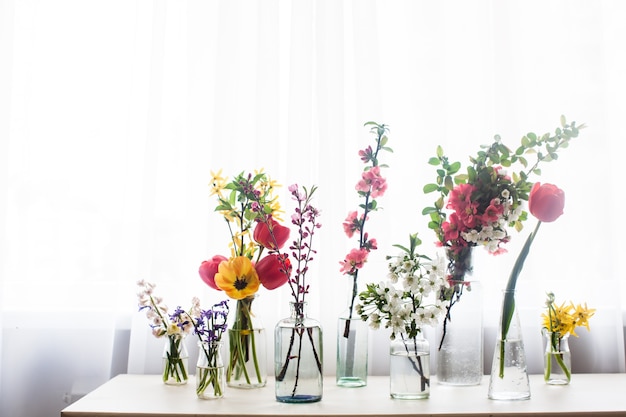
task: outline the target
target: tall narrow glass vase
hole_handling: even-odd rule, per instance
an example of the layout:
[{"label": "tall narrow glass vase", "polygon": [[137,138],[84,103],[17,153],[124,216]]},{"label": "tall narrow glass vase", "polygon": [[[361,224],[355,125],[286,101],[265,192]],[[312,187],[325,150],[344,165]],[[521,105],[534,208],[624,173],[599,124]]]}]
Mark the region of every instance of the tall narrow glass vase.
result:
[{"label": "tall narrow glass vase", "polygon": [[275,345],[274,349],[275,361],[275,393],[277,401],[288,403],[304,403],[321,401],[323,392],[323,352],[322,329],[319,322],[307,316],[306,303],[300,302],[290,302],[291,316],[279,321],[275,328]]},{"label": "tall narrow glass vase", "polygon": [[368,365],[368,340],[369,326],[354,312],[351,318],[349,311],[345,311],[338,319],[337,348],[337,359],[336,380],[337,386],[348,387],[361,387],[367,385]]},{"label": "tall narrow glass vase", "polygon": [[443,324],[438,327],[437,338],[439,344],[437,352],[437,381],[442,384],[458,386],[468,386],[480,384],[484,373],[483,360],[483,322],[482,318],[483,300],[482,287],[480,282],[475,280],[465,280],[463,281],[451,281],[451,286],[454,292],[454,298],[448,303],[449,309]]},{"label": "tall narrow glass vase", "polygon": [[[530,398],[530,389],[526,363],[526,358],[518,312],[514,302],[515,295],[514,291],[504,291],[504,296],[503,307],[500,319],[500,325],[496,340],[491,371],[488,393],[488,398],[496,400],[525,400]],[[506,300],[512,301],[512,315],[509,327],[505,338],[502,337],[502,317]]]},{"label": "tall narrow glass vase", "polygon": [[237,301],[234,319],[228,329],[228,341],[229,345],[228,366],[226,377],[227,385],[234,388],[259,388],[265,386],[267,382],[267,347],[266,332],[260,320],[252,311],[252,305],[256,295]]}]

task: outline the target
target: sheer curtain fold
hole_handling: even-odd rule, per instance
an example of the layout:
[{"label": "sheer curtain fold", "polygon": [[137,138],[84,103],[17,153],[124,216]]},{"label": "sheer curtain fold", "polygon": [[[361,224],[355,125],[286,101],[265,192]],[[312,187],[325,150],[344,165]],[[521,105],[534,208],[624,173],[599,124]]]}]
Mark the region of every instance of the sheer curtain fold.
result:
[{"label": "sheer curtain fold", "polygon": [[[170,308],[186,307],[195,294],[207,305],[224,297],[201,283],[196,272],[201,261],[227,250],[227,231],[207,185],[214,171],[229,176],[262,168],[283,185],[281,196],[286,219],[293,206],[285,187],[293,183],[319,186],[315,203],[322,211],[317,258],[311,266],[310,312],[325,326],[326,372],[332,375],[336,318],[347,302],[348,284],[338,265],[354,243],[342,233],[343,218],[361,202],[354,188],[363,167],[357,153],[373,141],[365,121],[389,124],[391,154],[384,155],[389,188],[367,226],[380,245],[361,274],[368,283],[386,279],[385,257],[411,233],[419,232],[425,253],[434,254],[434,236],[421,212],[433,196],[422,194],[422,186],[436,178],[428,160],[440,143],[452,159],[465,162],[496,134],[513,147],[528,130],[540,134],[554,130],[561,114],[588,126],[555,163],[546,164],[537,180],[557,184],[567,192],[566,215],[541,229],[519,283],[521,314],[533,372],[540,371],[540,319],[546,290],[564,301],[585,302],[597,309],[590,328],[573,341],[574,372],[623,372],[625,367],[623,322],[626,288],[619,260],[625,246],[616,226],[625,200],[619,191],[623,148],[621,126],[626,89],[625,6],[618,1],[497,2],[493,1],[430,3],[394,0],[288,2],[282,1],[91,1],[62,0],[54,2],[0,0],[0,186],[0,415],[44,415],[18,400],[37,374],[14,360],[16,349],[25,345],[33,355],[49,354],[41,340],[63,334],[73,340],[71,350],[55,349],[65,365],[92,348],[98,366],[79,360],[50,393],[48,410],[58,408],[79,394],[75,382],[104,379],[119,371],[153,372],[159,368],[161,343],[150,336],[145,318],[136,311],[135,281],[142,278],[153,281]],[[506,256],[477,259],[485,290],[486,352],[492,350],[502,288],[533,220],[511,239]],[[259,313],[268,329],[287,313],[289,292],[280,290],[262,292]],[[388,343],[385,333],[372,333],[374,356],[386,355]],[[36,369],[50,376],[56,369]],[[98,346],[84,340],[93,336]]]}]

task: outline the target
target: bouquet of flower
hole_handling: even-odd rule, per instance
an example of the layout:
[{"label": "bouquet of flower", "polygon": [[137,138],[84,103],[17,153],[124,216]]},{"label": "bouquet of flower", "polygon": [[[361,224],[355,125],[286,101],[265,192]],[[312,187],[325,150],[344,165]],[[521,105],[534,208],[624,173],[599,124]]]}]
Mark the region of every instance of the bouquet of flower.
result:
[{"label": "bouquet of flower", "polygon": [[595,309],[588,309],[586,302],[584,306],[580,304],[575,305],[571,301],[567,306],[564,302],[560,306],[555,303],[555,297],[551,291],[546,299],[547,314],[542,312],[543,324],[543,329],[547,339],[548,347],[546,354],[544,378],[547,382],[550,379],[552,371],[552,362],[551,357],[555,358],[565,377],[568,383],[571,378],[571,370],[564,360],[561,347],[563,338],[569,335],[577,336],[575,329],[580,326],[583,326],[589,330],[589,319],[595,314]]},{"label": "bouquet of flower", "polygon": [[[142,280],[137,283],[140,289],[138,295],[140,311],[145,310],[147,318],[150,320],[150,325],[153,335],[158,338],[165,336],[169,337],[167,346],[166,344],[163,377],[164,383],[181,384],[186,383],[188,379],[187,366],[187,357],[182,353],[184,346],[183,337],[190,333],[193,328],[193,324],[188,313],[183,310],[178,306],[172,314],[168,314],[168,309],[161,298],[154,295],[155,284]],[[194,297],[190,311],[196,311],[200,302]]]},{"label": "bouquet of flower", "polygon": [[220,351],[222,334],[227,330],[227,319],[229,311],[228,302],[229,301],[225,300],[214,305],[211,309],[198,311],[198,315],[193,318],[194,327],[200,343],[200,355],[204,355],[204,360],[200,361],[206,366],[198,366],[196,378],[197,382],[196,387],[196,392],[199,398],[204,398],[206,390],[210,387],[213,389],[211,398],[219,398],[223,396],[223,375],[224,371]]},{"label": "bouquet of flower", "polygon": [[212,288],[225,292],[231,298],[237,300],[234,321],[229,330],[229,342],[230,352],[227,382],[240,381],[243,386],[263,386],[266,382],[266,371],[261,368],[255,339],[260,330],[254,328],[253,321],[252,304],[254,297],[261,285],[270,290],[276,289],[288,281],[291,273],[291,265],[287,254],[278,252],[289,238],[290,229],[279,223],[280,206],[274,194],[274,190],[278,185],[262,172],[251,174],[240,173],[229,182],[221,176],[221,171],[213,175],[211,194],[217,196],[218,204],[215,210],[221,213],[227,224],[230,235],[230,257],[217,255],[202,263],[199,269],[199,274],[203,281]]},{"label": "bouquet of flower", "polygon": [[379,164],[378,154],[382,150],[392,152],[392,149],[386,146],[388,139],[386,135],[388,129],[386,125],[368,121],[364,126],[371,126],[371,131],[376,137],[375,149],[368,145],[366,149],[358,151],[360,158],[366,165],[358,182],[355,187],[359,197],[363,198],[363,203],[359,205],[360,211],[351,211],[344,222],[343,227],[345,234],[351,239],[356,232],[358,239],[358,244],[356,248],[352,249],[340,263],[340,272],[352,277],[352,290],[349,309],[349,316],[344,329],[344,338],[348,337],[354,306],[358,291],[357,281],[359,271],[367,261],[370,251],[377,249],[377,241],[365,232],[365,224],[369,214],[379,209],[376,198],[383,196],[387,188],[387,182],[381,175],[381,168],[387,166]]},{"label": "bouquet of flower", "polygon": [[[435,156],[429,159],[429,164],[437,167],[436,181],[423,186],[424,193],[438,193],[437,199],[432,206],[426,207],[422,213],[429,216],[429,228],[435,231],[439,245],[445,248],[448,259],[448,269],[451,286],[441,296],[448,304],[442,340],[445,335],[445,327],[450,318],[450,309],[459,300],[466,285],[466,274],[472,272],[471,255],[473,247],[482,246],[490,253],[494,255],[506,252],[504,245],[510,240],[509,227],[521,231],[528,214],[522,209],[522,202],[527,201],[533,184],[529,179],[532,174],[540,175],[540,163],[558,159],[559,150],[567,147],[571,139],[577,137],[584,125],[576,126],[576,122],[568,123],[562,115],[560,126],[553,135],[547,133],[541,136],[530,132],[522,138],[519,146],[513,151],[504,144],[497,135],[491,145],[482,146],[476,156],[470,158],[470,164],[463,173],[460,162],[451,162],[439,145]],[[518,170],[509,174],[504,170],[519,166]],[[534,162],[526,159],[534,156]]]},{"label": "bouquet of flower", "polygon": [[[417,337],[422,331],[422,326],[435,326],[445,314],[445,308],[442,301],[438,298],[439,293],[448,287],[448,283],[445,277],[445,266],[442,258],[431,259],[427,256],[416,253],[416,248],[422,241],[414,233],[410,238],[410,244],[408,248],[401,245],[393,245],[403,250],[399,256],[388,256],[388,281],[375,284],[371,283],[367,284],[367,289],[359,294],[359,303],[357,307],[357,312],[364,321],[368,321],[372,328],[379,329],[382,323],[385,328],[390,328],[392,341],[399,335],[404,343],[410,343],[417,344]],[[428,377],[423,370],[423,365],[419,356],[413,366],[420,376],[423,391],[430,381]],[[433,297],[429,303],[429,296]]]}]

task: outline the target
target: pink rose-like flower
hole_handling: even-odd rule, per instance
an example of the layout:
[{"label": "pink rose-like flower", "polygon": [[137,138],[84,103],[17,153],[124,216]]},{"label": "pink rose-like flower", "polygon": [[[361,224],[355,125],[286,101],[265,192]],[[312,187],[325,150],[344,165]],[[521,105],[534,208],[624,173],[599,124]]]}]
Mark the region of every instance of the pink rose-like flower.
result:
[{"label": "pink rose-like flower", "polygon": [[380,176],[380,166],[375,166],[370,169],[362,173],[362,178],[355,187],[357,191],[366,192],[371,192],[371,197],[375,198],[383,196],[387,188],[387,184],[385,179]]},{"label": "pink rose-like flower", "polygon": [[280,249],[285,244],[289,237],[290,232],[289,228],[281,225],[270,216],[267,223],[260,221],[257,224],[254,230],[253,235],[254,240],[265,248],[275,250]]},{"label": "pink rose-like flower", "polygon": [[218,271],[219,264],[224,261],[229,260],[225,257],[220,255],[215,255],[210,260],[202,262],[199,268],[199,274],[202,280],[208,285],[212,288],[221,291],[221,289],[216,285],[215,280],[215,275]]},{"label": "pink rose-like flower", "polygon": [[357,269],[362,268],[364,264],[367,260],[369,252],[365,249],[355,249],[350,250],[344,261],[340,262],[341,266],[340,272],[344,273],[344,274],[352,272]]},{"label": "pink rose-like flower", "polygon": [[282,263],[280,257],[284,255],[269,254],[256,263],[255,267],[260,283],[269,290],[275,289],[286,283],[290,276],[291,272],[291,264],[287,256]]},{"label": "pink rose-like flower", "polygon": [[529,197],[529,210],[537,219],[543,222],[552,222],[559,218],[563,213],[565,198],[563,190],[552,184],[541,184],[537,181],[531,190]]},{"label": "pink rose-like flower", "polygon": [[357,211],[351,211],[348,215],[343,223],[343,228],[345,233],[349,238],[353,237],[354,233],[359,230],[360,230],[361,224],[357,217],[358,215]]}]

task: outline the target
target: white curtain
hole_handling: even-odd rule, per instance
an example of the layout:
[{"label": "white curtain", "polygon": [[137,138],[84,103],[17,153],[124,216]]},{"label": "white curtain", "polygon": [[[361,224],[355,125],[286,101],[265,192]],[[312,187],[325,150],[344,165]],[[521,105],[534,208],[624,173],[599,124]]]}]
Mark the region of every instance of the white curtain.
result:
[{"label": "white curtain", "polygon": [[[497,133],[512,147],[529,130],[539,134],[554,131],[561,115],[588,126],[557,161],[544,166],[540,181],[555,183],[566,191],[566,214],[556,222],[542,226],[517,287],[531,372],[541,370],[540,316],[546,291],[554,291],[562,301],[586,302],[597,311],[590,328],[571,342],[576,372],[624,372],[623,313],[626,309],[626,288],[620,260],[626,246],[619,236],[624,199],[621,185],[626,85],[625,4],[618,1],[465,1],[429,2],[374,0],[292,2],[281,0],[248,1],[0,0],[0,416],[58,415],[59,409],[118,372],[156,372],[162,342],[145,335],[147,324],[136,310],[136,280],[151,280],[170,307],[186,306],[195,294],[207,305],[223,298],[202,284],[196,272],[201,261],[224,251],[228,235],[208,193],[211,170],[230,175],[262,168],[282,184],[319,185],[316,203],[323,213],[317,242],[319,253],[311,269],[310,313],[325,327],[326,373],[334,373],[336,318],[348,303],[348,281],[339,272],[339,262],[354,244],[342,232],[341,222],[360,202],[354,189],[362,168],[357,152],[374,140],[362,124],[371,120],[389,125],[391,154],[384,155],[389,190],[378,202],[384,209],[371,215],[368,226],[380,245],[361,275],[363,281],[380,281],[385,275],[385,257],[412,232],[420,232],[425,253],[435,253],[434,238],[421,211],[433,198],[420,190],[436,176],[427,162],[438,144],[463,164]],[[502,288],[531,224],[508,244],[509,253],[496,258],[478,255],[476,268],[485,287],[485,364],[488,373]],[[259,313],[268,329],[287,314],[289,295],[286,289],[260,292]],[[386,373],[387,333],[372,332],[372,373]],[[282,206],[291,208],[285,192]],[[42,400],[30,401],[34,390]]]}]

